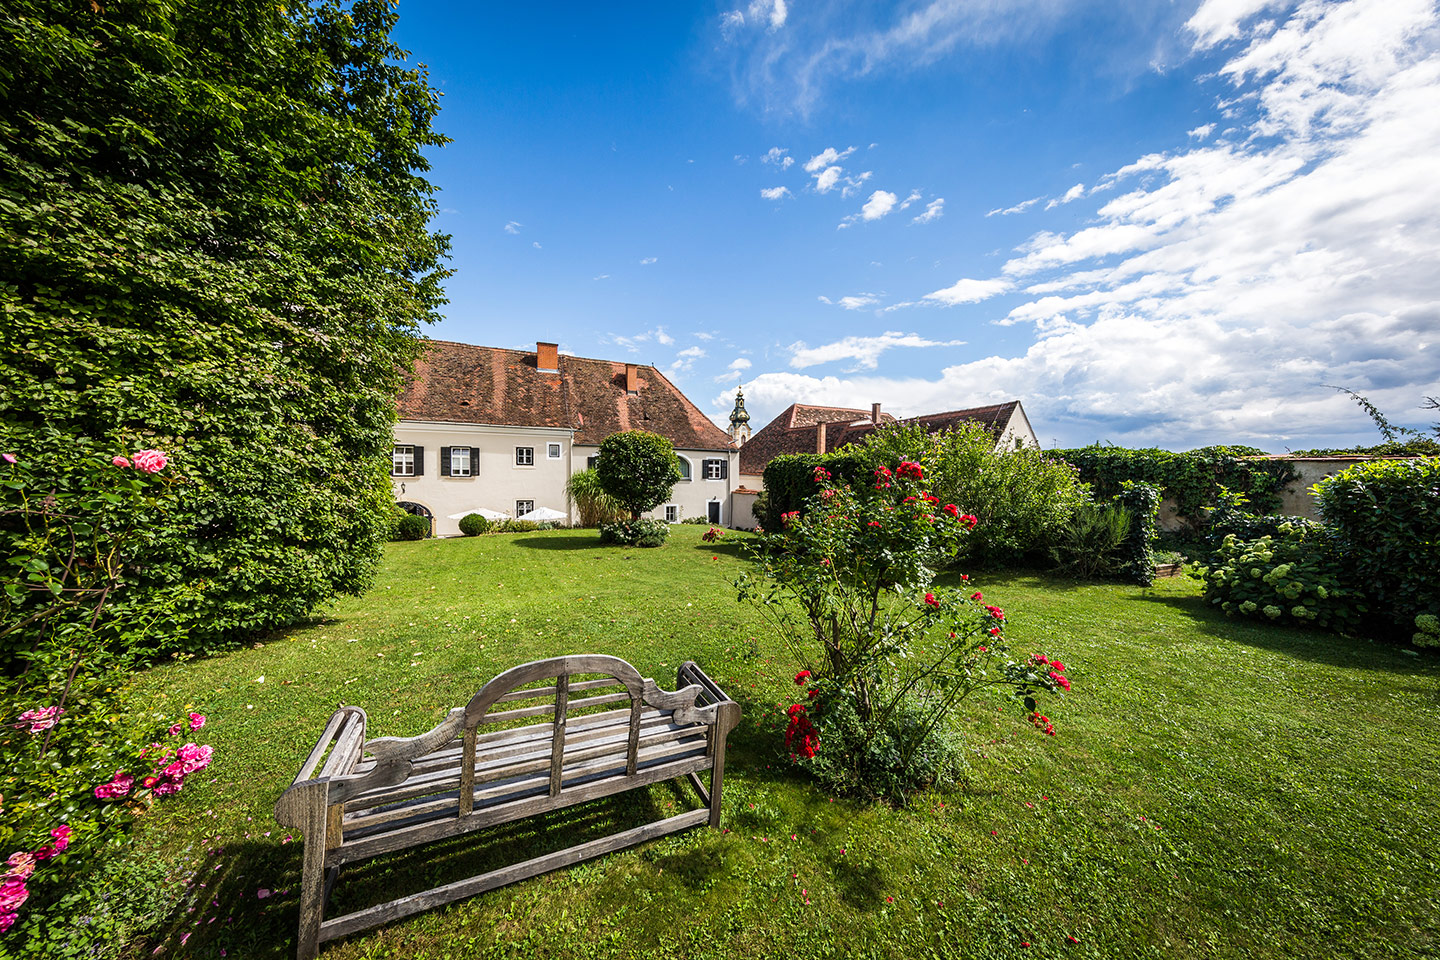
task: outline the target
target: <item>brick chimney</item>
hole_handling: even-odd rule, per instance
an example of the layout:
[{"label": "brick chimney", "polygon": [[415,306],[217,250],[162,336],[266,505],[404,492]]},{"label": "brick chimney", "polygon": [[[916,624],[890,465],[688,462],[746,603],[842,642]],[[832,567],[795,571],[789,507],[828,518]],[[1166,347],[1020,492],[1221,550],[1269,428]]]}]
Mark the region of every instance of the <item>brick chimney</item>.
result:
[{"label": "brick chimney", "polygon": [[871,417],[872,423],[878,426],[881,422],[881,403],[872,403],[871,412]]},{"label": "brick chimney", "polygon": [[637,395],[639,387],[638,374],[638,368],[636,364],[631,363],[627,363],[625,369],[625,386],[627,395]]},{"label": "brick chimney", "polygon": [[826,450],[827,423],[823,421],[816,424],[816,454],[824,454]]},{"label": "brick chimney", "polygon": [[558,343],[537,342],[537,370],[541,372],[558,372]]}]

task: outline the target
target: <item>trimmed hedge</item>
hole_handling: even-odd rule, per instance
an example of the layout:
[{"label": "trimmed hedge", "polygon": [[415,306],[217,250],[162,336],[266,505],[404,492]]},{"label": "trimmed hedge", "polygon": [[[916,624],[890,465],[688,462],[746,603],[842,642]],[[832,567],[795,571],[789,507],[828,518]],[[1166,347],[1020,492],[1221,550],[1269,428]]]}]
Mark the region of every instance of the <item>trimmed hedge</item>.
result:
[{"label": "trimmed hedge", "polygon": [[1440,582],[1435,574],[1440,553],[1440,457],[1412,460],[1376,461],[1357,465],[1320,482],[1315,487],[1322,516],[1334,534],[1344,560],[1375,609],[1396,631],[1408,637],[1416,627],[1415,617],[1440,615]]},{"label": "trimmed hedge", "polygon": [[[799,510],[803,512],[806,502],[815,492],[814,472],[820,466],[829,471],[834,485],[852,485],[868,482],[873,468],[871,459],[863,453],[852,449],[842,451],[825,454],[798,454],[782,455],[772,459],[763,472],[764,495],[755,503],[756,517],[766,531],[781,530],[781,514]],[[763,503],[763,516],[759,515]]]},{"label": "trimmed hedge", "polygon": [[600,543],[626,546],[657,547],[662,546],[669,534],[669,526],[665,521],[654,518],[641,518],[637,520],[622,520],[599,525]]}]

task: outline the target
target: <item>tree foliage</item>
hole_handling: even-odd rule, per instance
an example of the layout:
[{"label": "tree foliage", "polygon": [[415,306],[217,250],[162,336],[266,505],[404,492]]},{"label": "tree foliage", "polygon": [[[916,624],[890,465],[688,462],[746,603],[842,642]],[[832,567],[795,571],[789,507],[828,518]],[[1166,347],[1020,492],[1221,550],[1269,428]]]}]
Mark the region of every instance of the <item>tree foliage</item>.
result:
[{"label": "tree foliage", "polygon": [[639,520],[640,514],[664,503],[681,477],[672,443],[662,436],[651,432],[635,430],[612,434],[601,441],[596,469],[602,490],[631,515],[631,520]]},{"label": "tree foliage", "polygon": [[189,480],[171,517],[152,532],[153,551],[129,573],[132,590],[197,586],[202,598],[187,610],[196,644],[289,623],[338,592],[357,592],[369,582],[386,531],[391,500],[382,453],[390,445],[395,396],[417,348],[416,332],[441,303],[448,239],[428,227],[436,208],[422,150],[445,142],[431,127],[439,96],[388,37],[397,15],[384,0],[283,5],[246,0],[225,4],[139,0],[85,4],[48,0],[16,0],[0,14],[0,443],[38,466],[62,493],[74,482],[69,465],[123,448],[162,447]]}]

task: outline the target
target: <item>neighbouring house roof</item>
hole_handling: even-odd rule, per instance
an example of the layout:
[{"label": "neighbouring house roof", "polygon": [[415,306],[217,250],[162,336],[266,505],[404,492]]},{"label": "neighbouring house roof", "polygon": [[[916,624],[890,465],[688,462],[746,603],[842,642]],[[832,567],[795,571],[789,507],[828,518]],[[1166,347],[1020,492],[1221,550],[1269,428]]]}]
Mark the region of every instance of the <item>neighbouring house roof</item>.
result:
[{"label": "neighbouring house roof", "polygon": [[[740,450],[740,474],[760,475],[769,461],[780,454],[817,453],[818,425],[825,423],[824,452],[832,452],[850,443],[858,442],[876,428],[870,411],[845,408],[793,404],[750,438]],[[1001,404],[925,415],[899,420],[888,414],[881,414],[881,423],[919,424],[932,432],[947,430],[966,422],[982,424],[997,439],[1003,435],[1020,406],[1019,400]]]},{"label": "neighbouring house roof", "polygon": [[627,363],[559,355],[556,373],[537,369],[537,352],[428,340],[399,398],[400,419],[528,427],[555,427],[575,430],[574,443],[597,444],[610,433],[641,428],[667,437],[677,449],[730,450],[730,438],[653,366],[634,364],[636,391],[630,394],[626,389]]}]

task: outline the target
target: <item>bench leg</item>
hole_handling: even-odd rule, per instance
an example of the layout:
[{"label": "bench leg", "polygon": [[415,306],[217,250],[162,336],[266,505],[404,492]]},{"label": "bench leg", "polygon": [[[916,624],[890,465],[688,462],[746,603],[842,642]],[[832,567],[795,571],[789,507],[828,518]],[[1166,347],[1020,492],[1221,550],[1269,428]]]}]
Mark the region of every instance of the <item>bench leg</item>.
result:
[{"label": "bench leg", "polygon": [[319,951],[319,937],[328,886],[324,865],[325,849],[323,830],[313,841],[306,837],[300,890],[299,913],[299,926],[297,940],[297,960],[315,960]]}]

